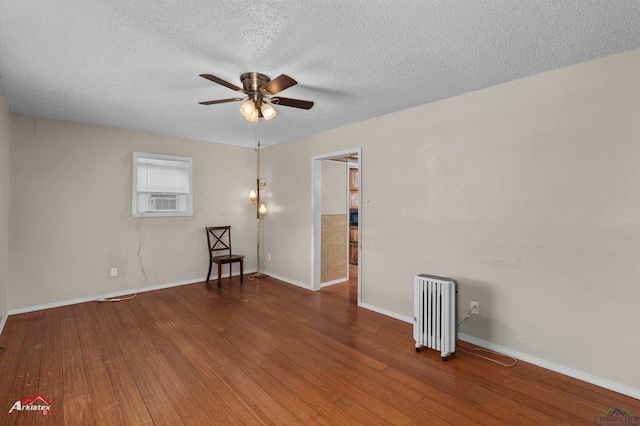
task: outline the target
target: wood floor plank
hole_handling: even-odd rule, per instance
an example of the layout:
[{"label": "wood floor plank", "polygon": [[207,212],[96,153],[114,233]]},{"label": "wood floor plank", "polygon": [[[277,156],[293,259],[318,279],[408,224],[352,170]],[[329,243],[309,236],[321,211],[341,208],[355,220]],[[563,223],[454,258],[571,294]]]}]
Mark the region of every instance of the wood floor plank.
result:
[{"label": "wood floor plank", "polygon": [[[341,354],[339,347],[332,347],[329,351],[330,355],[322,353],[323,347],[316,348],[312,343],[319,336],[311,336],[310,341],[304,341],[299,344],[293,341],[287,342],[289,347],[296,353],[311,357],[316,354],[323,354],[320,358],[315,360],[310,369],[320,376],[325,372],[331,371],[331,375],[326,374],[328,381],[337,382],[352,395],[358,395],[362,401],[374,411],[378,409],[382,416],[390,416],[389,420],[393,417],[393,423],[407,424],[411,420],[386,403],[391,400],[399,404],[405,400],[398,397],[397,393],[387,387],[376,386],[378,377],[383,377],[378,371],[370,366],[368,362],[363,363],[358,369],[353,369],[348,357],[350,352],[344,346]],[[325,359],[332,359],[331,365],[325,365]]]},{"label": "wood floor plank", "polygon": [[388,425],[393,424],[388,422],[375,413],[372,412],[365,407],[360,403],[346,396],[344,396],[337,400],[334,404],[342,410],[348,413],[352,418],[354,422],[370,425]]},{"label": "wood floor plank", "polygon": [[85,393],[71,399],[65,399],[64,404],[64,410],[65,424],[82,426],[87,425],[94,425],[94,420],[89,395]]},{"label": "wood floor plank", "polygon": [[18,367],[21,353],[18,351],[0,353],[0,379],[0,402],[0,424],[5,424],[5,420],[10,416],[9,411],[15,402],[19,400],[22,401],[21,396],[14,400],[13,387],[16,377],[18,374]]},{"label": "wood floor plank", "polygon": [[114,358],[106,362],[107,369],[115,396],[116,396],[122,417],[125,424],[143,424],[152,422],[151,416],[142,396],[139,391],[136,384],[132,373],[129,369],[126,362],[123,357],[118,358]]},{"label": "wood floor plank", "polygon": [[42,359],[40,371],[39,387],[41,388],[54,384],[61,384],[63,381],[62,346],[61,335],[61,323],[60,310],[54,309],[49,309],[44,311],[44,329],[42,355]]},{"label": "wood floor plank", "polygon": [[[10,316],[0,339],[6,350],[0,352],[0,424],[96,424],[100,425],[203,424],[309,424],[327,425],[378,424],[418,425],[475,424],[486,425],[593,424],[593,418],[610,408],[625,408],[632,413],[640,413],[639,400],[522,362],[511,368],[502,367],[458,350],[445,364],[437,351],[415,352],[411,325],[356,306],[354,282],[313,293],[271,278],[245,279],[243,284],[235,277],[223,280],[221,288],[200,283],[142,293],[125,302],[88,303]],[[40,394],[51,402],[51,415],[45,416],[32,412],[7,413],[13,402]]]},{"label": "wood floor plank", "polygon": [[91,318],[90,310],[96,306],[87,304],[76,305],[74,312],[78,329],[78,334],[83,356],[83,361],[88,390],[91,397],[92,410],[95,418],[97,414],[117,408],[117,402],[102,354],[101,347],[95,333],[96,329]]},{"label": "wood floor plank", "polygon": [[170,400],[148,364],[148,358],[158,352],[152,342],[145,333],[137,318],[128,305],[118,302],[110,304],[109,308],[108,317],[110,324],[132,377],[143,400],[154,424],[181,424],[180,419]]},{"label": "wood floor plank", "polygon": [[203,425],[214,424],[211,418],[207,415],[206,410],[198,401],[194,394],[192,394],[184,380],[173,368],[166,359],[163,354],[160,353],[153,356],[149,361],[149,365],[154,372],[158,380],[165,390],[181,420],[186,425]]},{"label": "wood floor plank", "polygon": [[239,367],[231,363],[215,368],[230,386],[231,385],[241,393],[247,401],[251,402],[265,417],[275,424],[281,423],[286,424],[302,424],[272,396],[264,391],[254,380]]},{"label": "wood floor plank", "polygon": [[118,408],[112,408],[112,409],[98,413],[94,413],[95,425],[100,426],[111,426],[124,425],[124,423]]},{"label": "wood floor plank", "polygon": [[24,340],[29,322],[33,316],[32,312],[31,314],[26,314],[10,316],[7,320],[0,340],[0,346],[4,348],[2,352],[5,353],[20,353],[22,349]]},{"label": "wood floor plank", "polygon": [[151,357],[159,352],[153,343],[153,338],[147,334],[146,329],[141,322],[138,313],[142,311],[136,303],[116,303],[114,305],[122,323],[129,333],[140,353],[146,357]]},{"label": "wood floor plank", "polygon": [[60,381],[55,383],[48,383],[41,387],[39,389],[38,393],[47,399],[51,404],[51,409],[49,414],[36,416],[36,425],[65,425],[65,407],[63,383],[64,382]]},{"label": "wood floor plank", "polygon": [[129,346],[123,349],[123,354],[142,397],[154,423],[155,424],[173,425],[182,423],[170,399],[148,364],[148,360],[144,358],[138,348]]},{"label": "wood floor plank", "polygon": [[208,383],[217,396],[215,398],[219,400],[232,410],[241,422],[248,424],[260,424],[267,425],[271,423],[264,414],[232,384],[226,382],[222,376],[217,372],[215,367],[208,363],[207,357],[203,356],[198,350],[194,350],[184,355],[200,374]]},{"label": "wood floor plank", "polygon": [[[31,313],[27,317],[26,326],[24,330],[26,334],[22,341],[22,348],[17,369],[17,374],[13,383],[13,390],[11,394],[9,410],[17,400],[22,401],[27,398],[36,398],[38,390],[44,328],[44,314],[42,311]],[[12,424],[20,425],[25,424],[34,424],[38,412],[34,411],[14,411],[6,419]]]},{"label": "wood floor plank", "polygon": [[508,398],[501,395],[496,395],[494,399],[488,401],[482,406],[485,410],[512,424],[536,426],[539,425],[567,425],[569,424],[545,413],[530,406],[520,404]]},{"label": "wood floor plank", "polygon": [[102,303],[95,303],[89,311],[94,329],[94,336],[99,346],[102,357],[106,364],[113,359],[121,358],[122,354],[119,345],[115,344],[116,340],[114,332],[112,329],[106,314],[109,308],[107,305],[111,302],[106,302]]},{"label": "wood floor plank", "polygon": [[[334,387],[322,382],[311,373],[306,371],[302,367],[291,362],[291,360],[281,356],[277,351],[271,352],[267,355],[256,348],[252,341],[240,335],[233,336],[230,332],[225,332],[227,338],[231,340],[238,349],[244,353],[281,383],[285,387],[290,390],[305,403],[317,411],[332,424],[346,424],[350,423],[350,417],[332,403],[344,395]],[[314,417],[319,423],[323,419]]]},{"label": "wood floor plank", "polygon": [[94,416],[105,411],[109,411],[119,406],[116,398],[106,365],[101,357],[93,357],[84,360],[84,365],[86,373],[88,388],[91,400]]},{"label": "wood floor plank", "polygon": [[215,388],[208,382],[205,379],[191,362],[176,347],[172,345],[169,338],[156,340],[156,344],[173,369],[190,391],[193,398],[196,402],[198,406],[205,408],[205,414],[211,419],[214,424],[235,425],[241,425],[242,423],[230,406],[218,403],[217,393]]},{"label": "wood floor plank", "polygon": [[[225,334],[217,333],[213,333],[208,340],[211,343],[220,351],[224,353],[227,358],[261,388],[260,392],[270,396],[281,405],[299,421],[305,423],[318,415],[317,411],[313,409],[276,378],[269,373],[270,369],[262,367],[257,363],[246,353],[239,347],[224,337],[229,335],[225,329]],[[203,352],[208,358],[212,358],[212,353],[204,351],[208,348],[203,348]]]},{"label": "wood floor plank", "polygon": [[310,386],[328,401],[334,401],[343,396],[343,392],[330,381],[321,375],[316,374],[316,361],[313,357],[301,356],[294,351],[287,342],[272,334],[270,330],[260,329],[244,324],[240,321],[236,320],[238,327],[234,329],[234,325],[229,324],[229,331],[223,333],[226,338],[233,341],[237,346],[247,343],[258,348],[260,352],[255,356],[267,355],[272,364],[271,368],[279,369],[292,375]]},{"label": "wood floor plank", "polygon": [[78,332],[76,318],[73,316],[65,316],[61,321],[62,368],[63,367],[64,384],[65,400],[70,400],[89,392],[84,368],[82,352]]}]

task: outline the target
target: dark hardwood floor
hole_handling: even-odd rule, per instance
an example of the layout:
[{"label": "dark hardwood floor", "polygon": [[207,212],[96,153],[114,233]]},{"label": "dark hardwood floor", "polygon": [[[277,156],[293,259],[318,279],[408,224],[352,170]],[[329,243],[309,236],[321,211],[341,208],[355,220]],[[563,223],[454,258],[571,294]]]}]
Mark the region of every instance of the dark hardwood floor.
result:
[{"label": "dark hardwood floor", "polygon": [[[0,424],[195,424],[316,424],[333,425],[356,424],[454,424],[513,425],[594,424],[594,417],[611,408],[625,408],[634,415],[640,413],[640,401],[522,362],[508,369],[459,351],[445,364],[436,351],[415,352],[411,325],[355,306],[355,284],[344,283],[315,293],[271,279],[245,280],[241,287],[238,278],[223,281],[221,290],[201,283],[139,294],[134,300],[117,303],[88,303],[10,316],[0,339],[4,351],[0,352]],[[49,416],[30,411],[9,411],[17,401],[35,397],[39,394],[51,403]]]}]

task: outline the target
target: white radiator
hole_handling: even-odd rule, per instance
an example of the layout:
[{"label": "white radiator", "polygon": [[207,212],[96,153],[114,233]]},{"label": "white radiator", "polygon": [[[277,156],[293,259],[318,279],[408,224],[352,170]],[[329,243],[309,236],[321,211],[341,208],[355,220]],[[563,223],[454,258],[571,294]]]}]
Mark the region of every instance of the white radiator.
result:
[{"label": "white radiator", "polygon": [[422,274],[414,277],[414,338],[416,351],[419,352],[422,346],[441,351],[442,360],[446,361],[448,356],[455,351],[456,343],[456,332],[457,284],[455,280]]}]

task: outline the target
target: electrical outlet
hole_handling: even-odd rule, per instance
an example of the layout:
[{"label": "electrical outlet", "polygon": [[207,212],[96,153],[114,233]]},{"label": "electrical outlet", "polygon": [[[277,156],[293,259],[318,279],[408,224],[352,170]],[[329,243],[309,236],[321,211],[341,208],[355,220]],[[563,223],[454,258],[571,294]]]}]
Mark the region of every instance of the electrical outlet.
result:
[{"label": "electrical outlet", "polygon": [[470,304],[471,311],[470,314],[479,315],[479,302],[473,301],[471,301]]},{"label": "electrical outlet", "polygon": [[267,260],[270,261],[271,261],[271,254],[267,254]]},{"label": "electrical outlet", "polygon": [[117,277],[118,273],[117,268],[111,268],[111,277]]}]

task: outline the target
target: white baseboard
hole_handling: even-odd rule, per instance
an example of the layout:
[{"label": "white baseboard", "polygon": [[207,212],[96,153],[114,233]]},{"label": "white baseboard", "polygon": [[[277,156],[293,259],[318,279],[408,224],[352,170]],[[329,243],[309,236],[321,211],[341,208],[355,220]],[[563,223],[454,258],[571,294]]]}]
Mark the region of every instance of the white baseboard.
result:
[{"label": "white baseboard", "polygon": [[[107,299],[121,296],[130,295],[136,292],[137,288],[130,289],[111,293],[85,297],[39,305],[8,310],[8,315],[14,315],[24,313],[65,306],[82,303],[94,301],[101,298]],[[163,284],[140,288],[139,293],[140,293],[178,286],[196,283],[205,281],[207,277],[204,277],[195,279]]]},{"label": "white baseboard", "polygon": [[640,399],[640,390],[636,389],[607,380],[563,366],[511,349],[507,348],[470,336],[458,332],[458,339],[462,340],[487,349],[498,352],[552,371],[589,383],[638,399]]},{"label": "white baseboard", "polygon": [[[517,351],[507,348],[470,336],[458,332],[458,339],[471,343],[480,347],[504,354],[540,367],[607,389],[638,399],[640,399],[640,390],[623,385],[591,375],[560,365]],[[363,303],[360,306],[366,309],[409,323],[413,324],[413,318],[390,311],[374,306]]]},{"label": "white baseboard", "polygon": [[310,286],[307,284],[302,283],[276,274],[274,274],[268,271],[263,271],[263,273],[271,277],[287,283],[290,284],[309,290],[311,290]]},{"label": "white baseboard", "polygon": [[359,306],[368,310],[370,310],[381,314],[387,316],[406,322],[413,324],[413,318],[399,314],[395,312],[364,303],[361,303]]},{"label": "white baseboard", "polygon": [[[95,301],[102,298],[109,299],[132,294],[136,292],[137,288],[125,290],[111,293],[85,297],[69,300],[56,302],[40,305],[14,309],[10,309],[5,316],[37,311],[47,309],[88,302]],[[206,277],[199,278],[188,280],[142,287],[139,291],[140,293],[184,285],[192,284],[206,281]],[[244,271],[244,275],[246,275],[256,271],[255,270]],[[210,281],[217,280],[217,276],[210,278]],[[232,276],[239,276],[239,272],[237,272],[232,274]],[[223,275],[223,279],[228,278],[228,275]]]},{"label": "white baseboard", "polygon": [[341,278],[336,280],[328,281],[330,282],[321,283],[321,288],[327,287],[329,286],[338,284],[349,281],[349,279],[345,277],[346,278]]}]

